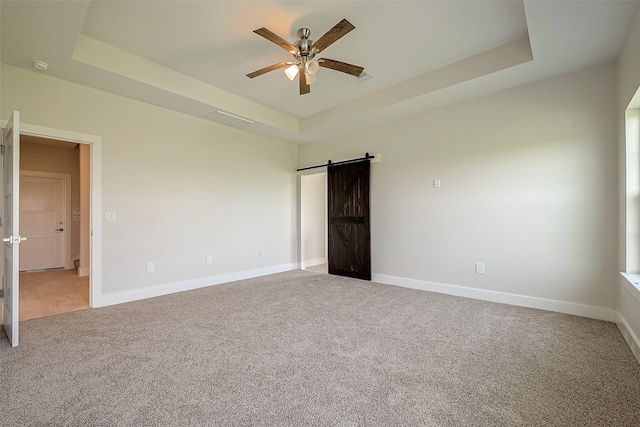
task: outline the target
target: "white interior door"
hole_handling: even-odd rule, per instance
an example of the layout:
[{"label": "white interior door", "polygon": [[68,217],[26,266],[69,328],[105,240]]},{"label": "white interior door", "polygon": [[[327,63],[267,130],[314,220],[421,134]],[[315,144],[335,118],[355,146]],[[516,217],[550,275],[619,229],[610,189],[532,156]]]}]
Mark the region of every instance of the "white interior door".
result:
[{"label": "white interior door", "polygon": [[59,178],[28,176],[20,175],[20,235],[29,238],[20,247],[20,257],[19,270],[24,271],[57,268],[65,268],[65,180]]},{"label": "white interior door", "polygon": [[4,140],[3,171],[3,191],[4,215],[3,256],[4,278],[3,282],[4,292],[3,321],[5,330],[12,347],[17,346],[19,341],[18,331],[19,320],[19,244],[21,240],[19,233],[19,159],[20,149],[19,112],[14,111],[3,132]]}]

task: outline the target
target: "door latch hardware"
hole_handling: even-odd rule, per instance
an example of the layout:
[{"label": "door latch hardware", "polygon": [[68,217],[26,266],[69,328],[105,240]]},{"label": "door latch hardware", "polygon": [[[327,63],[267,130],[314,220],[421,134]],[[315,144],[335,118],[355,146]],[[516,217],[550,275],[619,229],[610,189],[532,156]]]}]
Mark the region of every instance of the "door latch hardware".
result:
[{"label": "door latch hardware", "polygon": [[27,240],[27,238],[26,237],[16,236],[11,236],[3,238],[3,242],[8,242],[14,244],[18,244],[22,242]]}]

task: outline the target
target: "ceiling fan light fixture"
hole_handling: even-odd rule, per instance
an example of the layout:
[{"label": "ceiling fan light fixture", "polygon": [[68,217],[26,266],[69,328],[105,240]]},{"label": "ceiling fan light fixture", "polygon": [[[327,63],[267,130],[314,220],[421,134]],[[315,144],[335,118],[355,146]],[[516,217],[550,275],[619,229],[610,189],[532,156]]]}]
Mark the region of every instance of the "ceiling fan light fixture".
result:
[{"label": "ceiling fan light fixture", "polygon": [[293,64],[285,69],[285,73],[290,80],[293,80],[297,75],[299,71],[299,68],[297,64]]},{"label": "ceiling fan light fixture", "polygon": [[310,85],[316,81],[317,81],[317,77],[314,75],[310,73],[306,73],[304,74],[305,76],[306,82],[309,86]]},{"label": "ceiling fan light fixture", "polygon": [[305,63],[306,72],[312,75],[316,73],[319,69],[320,67],[318,62],[314,60],[309,61]]}]

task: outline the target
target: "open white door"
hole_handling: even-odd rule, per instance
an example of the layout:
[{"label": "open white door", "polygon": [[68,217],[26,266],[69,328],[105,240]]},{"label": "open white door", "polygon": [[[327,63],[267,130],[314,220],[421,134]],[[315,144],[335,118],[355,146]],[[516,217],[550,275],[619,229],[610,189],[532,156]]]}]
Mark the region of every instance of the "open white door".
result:
[{"label": "open white door", "polygon": [[19,112],[14,111],[4,130],[3,178],[4,226],[4,234],[3,238],[4,252],[3,260],[4,274],[3,286],[4,291],[3,324],[12,347],[17,346],[19,341],[19,244],[22,240],[19,235],[19,159],[20,149]]}]

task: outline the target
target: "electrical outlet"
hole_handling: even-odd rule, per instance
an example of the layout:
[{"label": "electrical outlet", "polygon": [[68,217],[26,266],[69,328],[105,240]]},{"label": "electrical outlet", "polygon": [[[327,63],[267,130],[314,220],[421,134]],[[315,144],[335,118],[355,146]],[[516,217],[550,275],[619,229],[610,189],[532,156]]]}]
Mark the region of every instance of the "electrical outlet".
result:
[{"label": "electrical outlet", "polygon": [[475,264],[475,272],[478,274],[485,274],[485,264],[479,262]]},{"label": "electrical outlet", "polygon": [[148,262],[147,265],[147,272],[149,273],[153,273],[155,270],[155,266],[154,262]]},{"label": "electrical outlet", "polygon": [[440,179],[434,179],[433,182],[433,187],[435,188],[439,188],[441,187],[441,183]]},{"label": "electrical outlet", "polygon": [[206,264],[208,265],[212,265],[213,263],[213,257],[211,256],[207,256],[206,259]]}]

